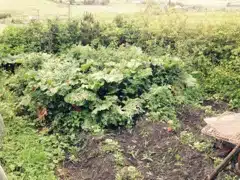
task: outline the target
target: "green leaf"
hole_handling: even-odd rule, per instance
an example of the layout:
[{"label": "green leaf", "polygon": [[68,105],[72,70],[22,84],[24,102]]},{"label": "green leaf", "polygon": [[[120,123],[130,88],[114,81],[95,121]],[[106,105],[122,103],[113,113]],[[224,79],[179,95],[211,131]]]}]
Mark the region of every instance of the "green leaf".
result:
[{"label": "green leaf", "polygon": [[95,115],[99,112],[106,110],[109,110],[112,105],[117,102],[117,98],[118,100],[117,96],[107,96],[106,95],[105,100],[102,100],[95,105],[96,107],[92,112],[93,115]]},{"label": "green leaf", "polygon": [[84,89],[78,88],[80,89],[77,89],[69,94],[66,95],[64,99],[66,103],[74,104],[78,106],[82,106],[86,104],[89,101],[93,102],[97,100],[96,94],[90,91]]}]

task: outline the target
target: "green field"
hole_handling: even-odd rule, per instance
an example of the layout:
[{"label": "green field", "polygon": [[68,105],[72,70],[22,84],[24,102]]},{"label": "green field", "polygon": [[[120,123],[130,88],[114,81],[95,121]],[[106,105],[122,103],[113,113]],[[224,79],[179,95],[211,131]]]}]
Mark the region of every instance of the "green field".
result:
[{"label": "green field", "polygon": [[[24,1],[12,0],[7,1],[3,0],[0,0],[0,13],[9,13],[13,16],[5,20],[0,20],[0,32],[8,25],[12,24],[12,19],[17,22],[13,24],[19,24],[19,22],[25,23],[30,21],[32,19],[41,19],[41,20],[58,18],[63,19],[68,19],[69,15],[69,6],[64,4],[58,4],[49,0],[22,0]],[[81,17],[85,12],[89,12],[99,19],[111,20],[118,14],[125,14],[132,15],[137,12],[141,12],[145,10],[145,5],[135,4],[128,4],[121,2],[115,1],[106,6],[98,5],[72,5],[70,8],[70,18],[76,18]]]},{"label": "green field", "polygon": [[[39,12],[40,18],[66,17],[68,16],[68,6],[63,4],[58,4],[54,2],[52,2],[48,0],[26,0],[20,1],[16,0],[12,0],[4,1],[6,0],[1,0],[0,3],[0,12],[8,12],[12,14],[17,17],[26,16],[37,16]],[[126,4],[119,2],[112,2],[114,3],[110,3],[108,6],[94,5],[72,5],[71,8],[71,16],[74,17],[80,16],[85,12],[90,12],[95,14],[99,16],[104,16],[105,14],[112,15],[110,14],[127,13],[134,13],[140,11],[142,7],[141,5],[130,4]]]}]

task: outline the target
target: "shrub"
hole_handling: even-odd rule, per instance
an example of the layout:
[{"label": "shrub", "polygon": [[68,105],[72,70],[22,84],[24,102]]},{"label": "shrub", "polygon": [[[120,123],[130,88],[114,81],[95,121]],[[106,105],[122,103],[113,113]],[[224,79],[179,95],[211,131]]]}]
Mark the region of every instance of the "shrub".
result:
[{"label": "shrub", "polygon": [[[66,55],[64,53],[60,58],[52,57],[43,62],[40,69],[32,73],[32,77],[28,80],[23,103],[34,116],[38,118],[38,123],[45,125],[52,125],[52,130],[68,133],[80,130],[82,126],[88,129],[87,125],[97,127],[96,125],[103,127],[107,127],[128,126],[133,124],[135,118],[147,111],[155,112],[161,109],[162,113],[158,114],[158,120],[176,119],[174,109],[175,105],[174,102],[175,96],[164,86],[171,86],[180,91],[186,84],[186,73],[184,70],[182,61],[168,57],[157,58],[146,55],[139,48],[133,47],[121,47],[117,50],[110,48],[101,47],[96,50],[88,46],[79,46],[70,50]],[[162,95],[154,94],[154,87],[156,87]],[[142,105],[148,104],[146,108]],[[170,109],[166,109],[165,104]],[[150,93],[150,96],[144,95]],[[156,104],[161,101],[160,105]]]},{"label": "shrub", "polygon": [[144,98],[146,101],[146,108],[148,108],[150,112],[150,117],[155,120],[157,120],[162,119],[166,121],[171,120],[176,121],[176,111],[174,107],[175,103],[176,105],[176,100],[173,95],[169,88],[165,86],[153,86],[148,93],[145,94]]},{"label": "shrub", "polygon": [[5,19],[12,16],[11,15],[10,13],[9,13],[0,13],[0,19]]},{"label": "shrub", "polygon": [[0,63],[5,64],[11,64],[14,71],[14,75],[10,76],[12,78],[8,78],[8,79],[5,83],[5,84],[8,88],[16,93],[16,95],[21,96],[29,81],[34,75],[35,71],[38,70],[43,62],[48,60],[51,56],[43,53],[30,53],[28,54],[24,54],[16,56],[12,56],[8,57],[2,59],[2,63],[0,60]]},{"label": "shrub", "polygon": [[17,110],[16,106],[19,99],[14,92],[9,90],[5,83],[12,77],[6,73],[0,70],[0,113],[3,117],[5,126],[5,135],[3,141],[0,145],[0,158],[1,164],[4,168],[9,179],[32,179],[53,180],[57,179],[55,176],[54,170],[57,166],[59,161],[64,160],[64,152],[62,151],[62,147],[63,141],[59,142],[59,140],[53,135],[49,136],[45,136],[36,131],[29,119],[27,117],[23,117],[17,116]]},{"label": "shrub", "polygon": [[213,96],[218,99],[225,100],[229,101],[231,106],[234,108],[239,108],[240,106],[240,91],[239,87],[240,77],[240,63],[239,59],[235,59],[231,61],[225,61],[221,63],[221,66],[216,67],[210,72],[210,76],[206,79],[206,93]]}]

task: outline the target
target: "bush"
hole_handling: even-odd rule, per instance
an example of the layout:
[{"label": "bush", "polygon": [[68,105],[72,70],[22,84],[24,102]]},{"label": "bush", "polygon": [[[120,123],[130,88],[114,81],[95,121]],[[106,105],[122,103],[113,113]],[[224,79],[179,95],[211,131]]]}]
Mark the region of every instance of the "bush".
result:
[{"label": "bush", "polygon": [[[52,57],[44,61],[40,69],[35,71],[31,70],[21,74],[25,77],[31,75],[27,81],[27,85],[21,105],[27,106],[29,110],[35,118],[39,118],[37,122],[43,125],[47,125],[51,124],[52,130],[67,133],[74,132],[80,130],[83,126],[88,129],[87,125],[97,127],[96,125],[103,127],[131,126],[137,116],[142,114],[146,111],[155,112],[161,110],[161,112],[156,118],[160,120],[176,119],[175,112],[175,97],[172,93],[172,91],[165,86],[174,87],[180,91],[186,86],[188,77],[183,67],[183,62],[178,59],[167,57],[157,58],[146,55],[139,48],[133,47],[121,47],[117,50],[110,48],[101,47],[96,50],[88,46],[79,46],[71,49],[67,54],[60,55],[62,57]],[[153,93],[156,87],[162,95]]]},{"label": "bush", "polygon": [[0,13],[0,19],[5,19],[12,16],[11,15],[10,13],[9,13]]},{"label": "bush", "polygon": [[215,68],[210,72],[210,76],[206,79],[206,93],[210,95],[212,95],[217,99],[226,100],[230,100],[230,105],[234,108],[239,108],[240,106],[240,91],[239,87],[240,77],[240,61],[237,59],[230,61],[225,61],[220,64],[222,65]]},{"label": "bush", "polygon": [[176,120],[176,112],[174,106],[176,102],[176,100],[173,95],[169,88],[165,86],[153,86],[147,94],[145,94],[144,99],[146,100],[147,104],[146,109],[147,107],[150,111],[150,117],[153,119],[157,120],[160,118],[166,121],[171,120]]}]

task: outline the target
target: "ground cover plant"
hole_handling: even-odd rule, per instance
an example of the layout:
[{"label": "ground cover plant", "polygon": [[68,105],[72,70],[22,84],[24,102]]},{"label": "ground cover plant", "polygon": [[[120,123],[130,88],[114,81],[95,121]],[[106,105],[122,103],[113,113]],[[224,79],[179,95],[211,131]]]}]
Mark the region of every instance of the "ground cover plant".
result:
[{"label": "ground cover plant", "polygon": [[1,164],[8,173],[8,179],[56,179],[54,170],[58,166],[58,162],[64,158],[64,154],[61,148],[59,148],[58,142],[56,136],[44,136],[44,134],[38,134],[33,124],[29,121],[28,117],[24,116],[18,116],[16,111],[17,99],[18,99],[5,85],[6,80],[9,76],[2,72],[1,71],[0,100],[0,111],[4,119],[5,127],[5,135],[3,143],[1,143],[1,149],[0,158]]},{"label": "ground cover plant", "polygon": [[[169,13],[148,21],[144,18],[153,18],[142,16],[130,20],[122,16],[117,16],[112,23],[99,22],[90,14],[85,14],[83,18],[68,21],[50,20],[44,23],[34,22],[22,27],[7,27],[0,36],[0,48],[1,80],[0,93],[1,103],[0,112],[4,117],[8,131],[3,144],[0,159],[11,179],[55,179],[59,177],[65,179],[106,179],[106,172],[113,179],[140,179],[163,178],[171,179],[169,172],[176,171],[172,178],[176,179],[182,177],[200,179],[208,173],[213,166],[210,140],[200,135],[199,131],[202,126],[202,118],[207,115],[214,114],[214,109],[202,106],[207,102],[223,101],[224,107],[236,110],[240,107],[240,97],[239,84],[240,80],[239,63],[239,24],[231,21],[213,24],[211,23],[201,26],[187,22],[187,18],[182,14]],[[206,169],[199,164],[202,174],[188,172],[187,161],[193,162],[195,156],[201,160],[206,156]],[[93,173],[90,177],[86,175],[89,170],[95,172],[95,168],[103,165],[96,160],[104,161],[108,170],[97,175]],[[121,136],[105,137],[110,130],[120,131]],[[98,141],[89,140],[89,134],[93,134]],[[153,167],[161,167],[167,171],[165,174]],[[137,147],[137,140],[145,147]],[[143,120],[143,126],[134,126]],[[124,138],[131,139],[130,143],[125,143]],[[184,112],[188,107],[193,114]],[[224,173],[221,177],[231,178]],[[85,167],[80,170],[81,175],[77,173],[80,167]],[[160,21],[167,17],[169,21]],[[86,138],[89,144],[84,143]],[[15,152],[12,146],[17,147]],[[128,130],[121,132],[122,128]],[[113,157],[114,161],[109,160]],[[90,153],[84,156],[86,152]]]}]

